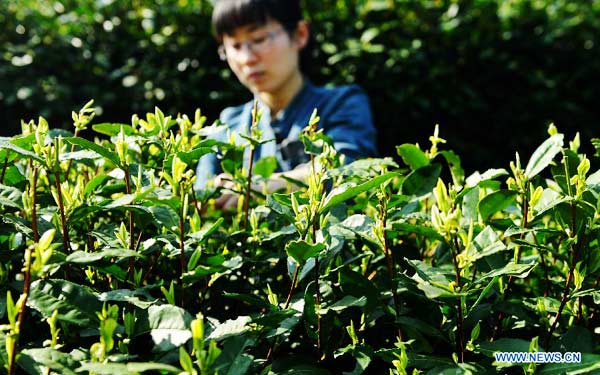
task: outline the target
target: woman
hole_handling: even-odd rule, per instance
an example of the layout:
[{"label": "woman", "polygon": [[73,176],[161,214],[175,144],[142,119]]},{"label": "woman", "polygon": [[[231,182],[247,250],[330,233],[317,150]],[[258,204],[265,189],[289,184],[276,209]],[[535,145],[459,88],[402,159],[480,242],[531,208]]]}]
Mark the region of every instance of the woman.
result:
[{"label": "woman", "polygon": [[[367,97],[357,85],[328,88],[314,86],[303,74],[301,68],[301,55],[309,40],[309,28],[307,22],[303,20],[299,0],[220,0],[216,3],[212,20],[217,39],[220,43],[219,52],[241,83],[250,90],[258,101],[263,113],[258,127],[262,131],[263,139],[275,139],[255,149],[255,160],[267,156],[275,156],[278,161],[278,173],[273,174],[267,185],[267,191],[273,192],[285,187],[288,183],[280,176],[284,176],[303,181],[310,170],[299,137],[315,107],[321,120],[319,126],[332,140],[337,151],[345,155],[346,162],[376,154],[375,131]],[[221,173],[216,155],[212,154],[201,157],[197,169],[197,180],[195,188],[200,191],[211,178],[215,186],[232,187],[231,176]],[[238,134],[248,134],[251,121],[251,112],[254,100],[239,106],[226,108],[221,114],[220,120]],[[238,197],[233,193],[225,193],[216,200],[216,208],[230,208],[236,206]],[[225,140],[225,134],[220,134],[220,140]],[[237,138],[241,143],[246,142],[241,138]]]}]

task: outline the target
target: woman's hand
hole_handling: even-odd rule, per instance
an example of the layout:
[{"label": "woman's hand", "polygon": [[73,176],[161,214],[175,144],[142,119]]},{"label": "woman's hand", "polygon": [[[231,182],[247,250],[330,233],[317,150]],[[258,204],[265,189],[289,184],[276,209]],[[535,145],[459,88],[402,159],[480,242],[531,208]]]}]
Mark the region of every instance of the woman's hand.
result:
[{"label": "woman's hand", "polygon": [[229,210],[236,209],[239,197],[239,196],[235,191],[236,184],[233,180],[232,176],[227,173],[221,173],[214,178],[214,186],[223,188],[221,196],[215,199],[215,208],[225,210]]},{"label": "woman's hand", "polygon": [[[237,208],[238,200],[240,196],[236,189],[236,184],[230,174],[226,173],[221,173],[214,178],[214,187],[222,187],[221,196],[215,199],[215,208],[225,210],[233,210]],[[282,176],[290,177],[290,178],[305,182],[310,171],[308,162],[299,166],[293,170],[281,173],[274,173],[267,182],[266,187],[266,193],[269,194],[291,187],[292,191],[298,190],[298,186],[289,183]],[[252,184],[251,190],[259,192],[263,191],[263,186],[259,184]]]}]

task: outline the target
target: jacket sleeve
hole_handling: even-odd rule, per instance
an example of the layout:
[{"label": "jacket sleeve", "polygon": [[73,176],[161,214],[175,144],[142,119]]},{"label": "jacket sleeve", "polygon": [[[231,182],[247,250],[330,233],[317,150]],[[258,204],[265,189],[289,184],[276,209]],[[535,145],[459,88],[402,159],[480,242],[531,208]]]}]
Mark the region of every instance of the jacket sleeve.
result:
[{"label": "jacket sleeve", "polygon": [[374,157],[378,155],[376,143],[376,131],[374,126],[370,107],[367,95],[356,85],[340,87],[337,92],[329,103],[324,107],[323,116],[325,122],[323,126],[325,134],[332,138],[336,150],[346,156],[346,163],[349,163],[359,158],[368,157]]},{"label": "jacket sleeve", "polygon": [[196,179],[194,183],[194,189],[197,191],[203,190],[205,188],[208,181],[218,174],[217,170],[218,162],[215,153],[204,155],[200,158],[196,168]]}]

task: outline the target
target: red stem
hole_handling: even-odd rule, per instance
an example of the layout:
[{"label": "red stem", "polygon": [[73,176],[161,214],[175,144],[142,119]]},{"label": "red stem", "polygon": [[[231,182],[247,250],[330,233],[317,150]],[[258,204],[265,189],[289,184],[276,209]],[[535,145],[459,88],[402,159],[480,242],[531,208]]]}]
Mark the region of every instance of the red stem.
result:
[{"label": "red stem", "polygon": [[181,299],[181,307],[185,307],[185,288],[183,284],[183,276],[185,272],[186,266],[185,262],[184,233],[184,225],[183,210],[182,206],[182,211],[180,215],[179,222],[180,231],[179,235],[180,247],[181,252],[180,255],[181,279],[182,286]]},{"label": "red stem", "polygon": [[[61,224],[63,236],[63,249],[67,255],[71,252],[70,247],[70,242],[66,220],[63,199],[62,194],[62,190],[60,180],[60,173],[57,169],[55,172],[55,184],[57,191],[60,215],[61,219]],[[65,267],[66,279],[69,280],[69,264],[67,263]]]},{"label": "red stem", "polygon": [[[129,233],[129,249],[133,251],[135,247],[134,232],[134,215],[133,211],[129,211],[128,215]],[[126,164],[125,168],[125,172],[126,194],[132,194],[131,179],[129,168]],[[131,277],[135,264],[135,258],[131,257],[129,261],[128,267],[127,280]]]},{"label": "red stem", "polygon": [[[457,306],[457,343],[456,341],[458,356],[459,354],[459,362],[462,363],[464,362],[464,345],[463,320],[462,303],[460,297]],[[457,286],[460,290],[461,287],[460,272],[457,256],[459,253],[459,245],[457,237],[454,237],[454,245],[455,249],[452,253],[453,260],[455,272],[455,278]]]},{"label": "red stem", "polygon": [[5,151],[7,152],[6,154],[0,178],[0,183],[4,184],[4,179],[8,164],[9,156],[8,150]]},{"label": "red stem", "polygon": [[[382,199],[380,202],[380,212],[381,222],[383,234],[383,239],[384,253],[386,258],[386,262],[388,274],[390,280],[392,295],[393,295],[394,307],[396,318],[400,317],[400,307],[399,298],[394,281],[394,271],[395,267],[391,251],[389,248],[386,229],[387,221],[387,210],[386,208],[387,204]],[[402,342],[403,336],[402,331],[398,327],[398,337]],[[387,197],[383,199],[387,199]]]},{"label": "red stem", "polygon": [[250,151],[250,155],[248,175],[247,186],[244,202],[245,221],[244,222],[245,229],[248,229],[249,213],[249,204],[250,196],[252,181],[252,174],[254,154],[255,151],[253,147],[252,147]]}]

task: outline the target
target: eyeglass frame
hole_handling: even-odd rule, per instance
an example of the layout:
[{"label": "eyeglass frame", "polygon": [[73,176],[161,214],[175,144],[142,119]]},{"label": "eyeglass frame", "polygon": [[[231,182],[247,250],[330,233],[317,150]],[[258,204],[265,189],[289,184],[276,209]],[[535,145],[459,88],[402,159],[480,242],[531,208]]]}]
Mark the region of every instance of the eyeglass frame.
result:
[{"label": "eyeglass frame", "polygon": [[[240,48],[234,50],[236,54],[241,53],[243,47],[245,46],[247,50],[253,53],[262,53],[261,48],[266,48],[277,37],[282,33],[287,31],[282,27],[276,30],[272,30],[267,32],[263,35],[258,36],[250,38],[242,42],[237,42],[233,44],[240,44]],[[219,45],[217,50],[219,57],[222,61],[227,61],[227,47],[223,43]],[[265,46],[263,47],[255,48],[262,44]]]}]

